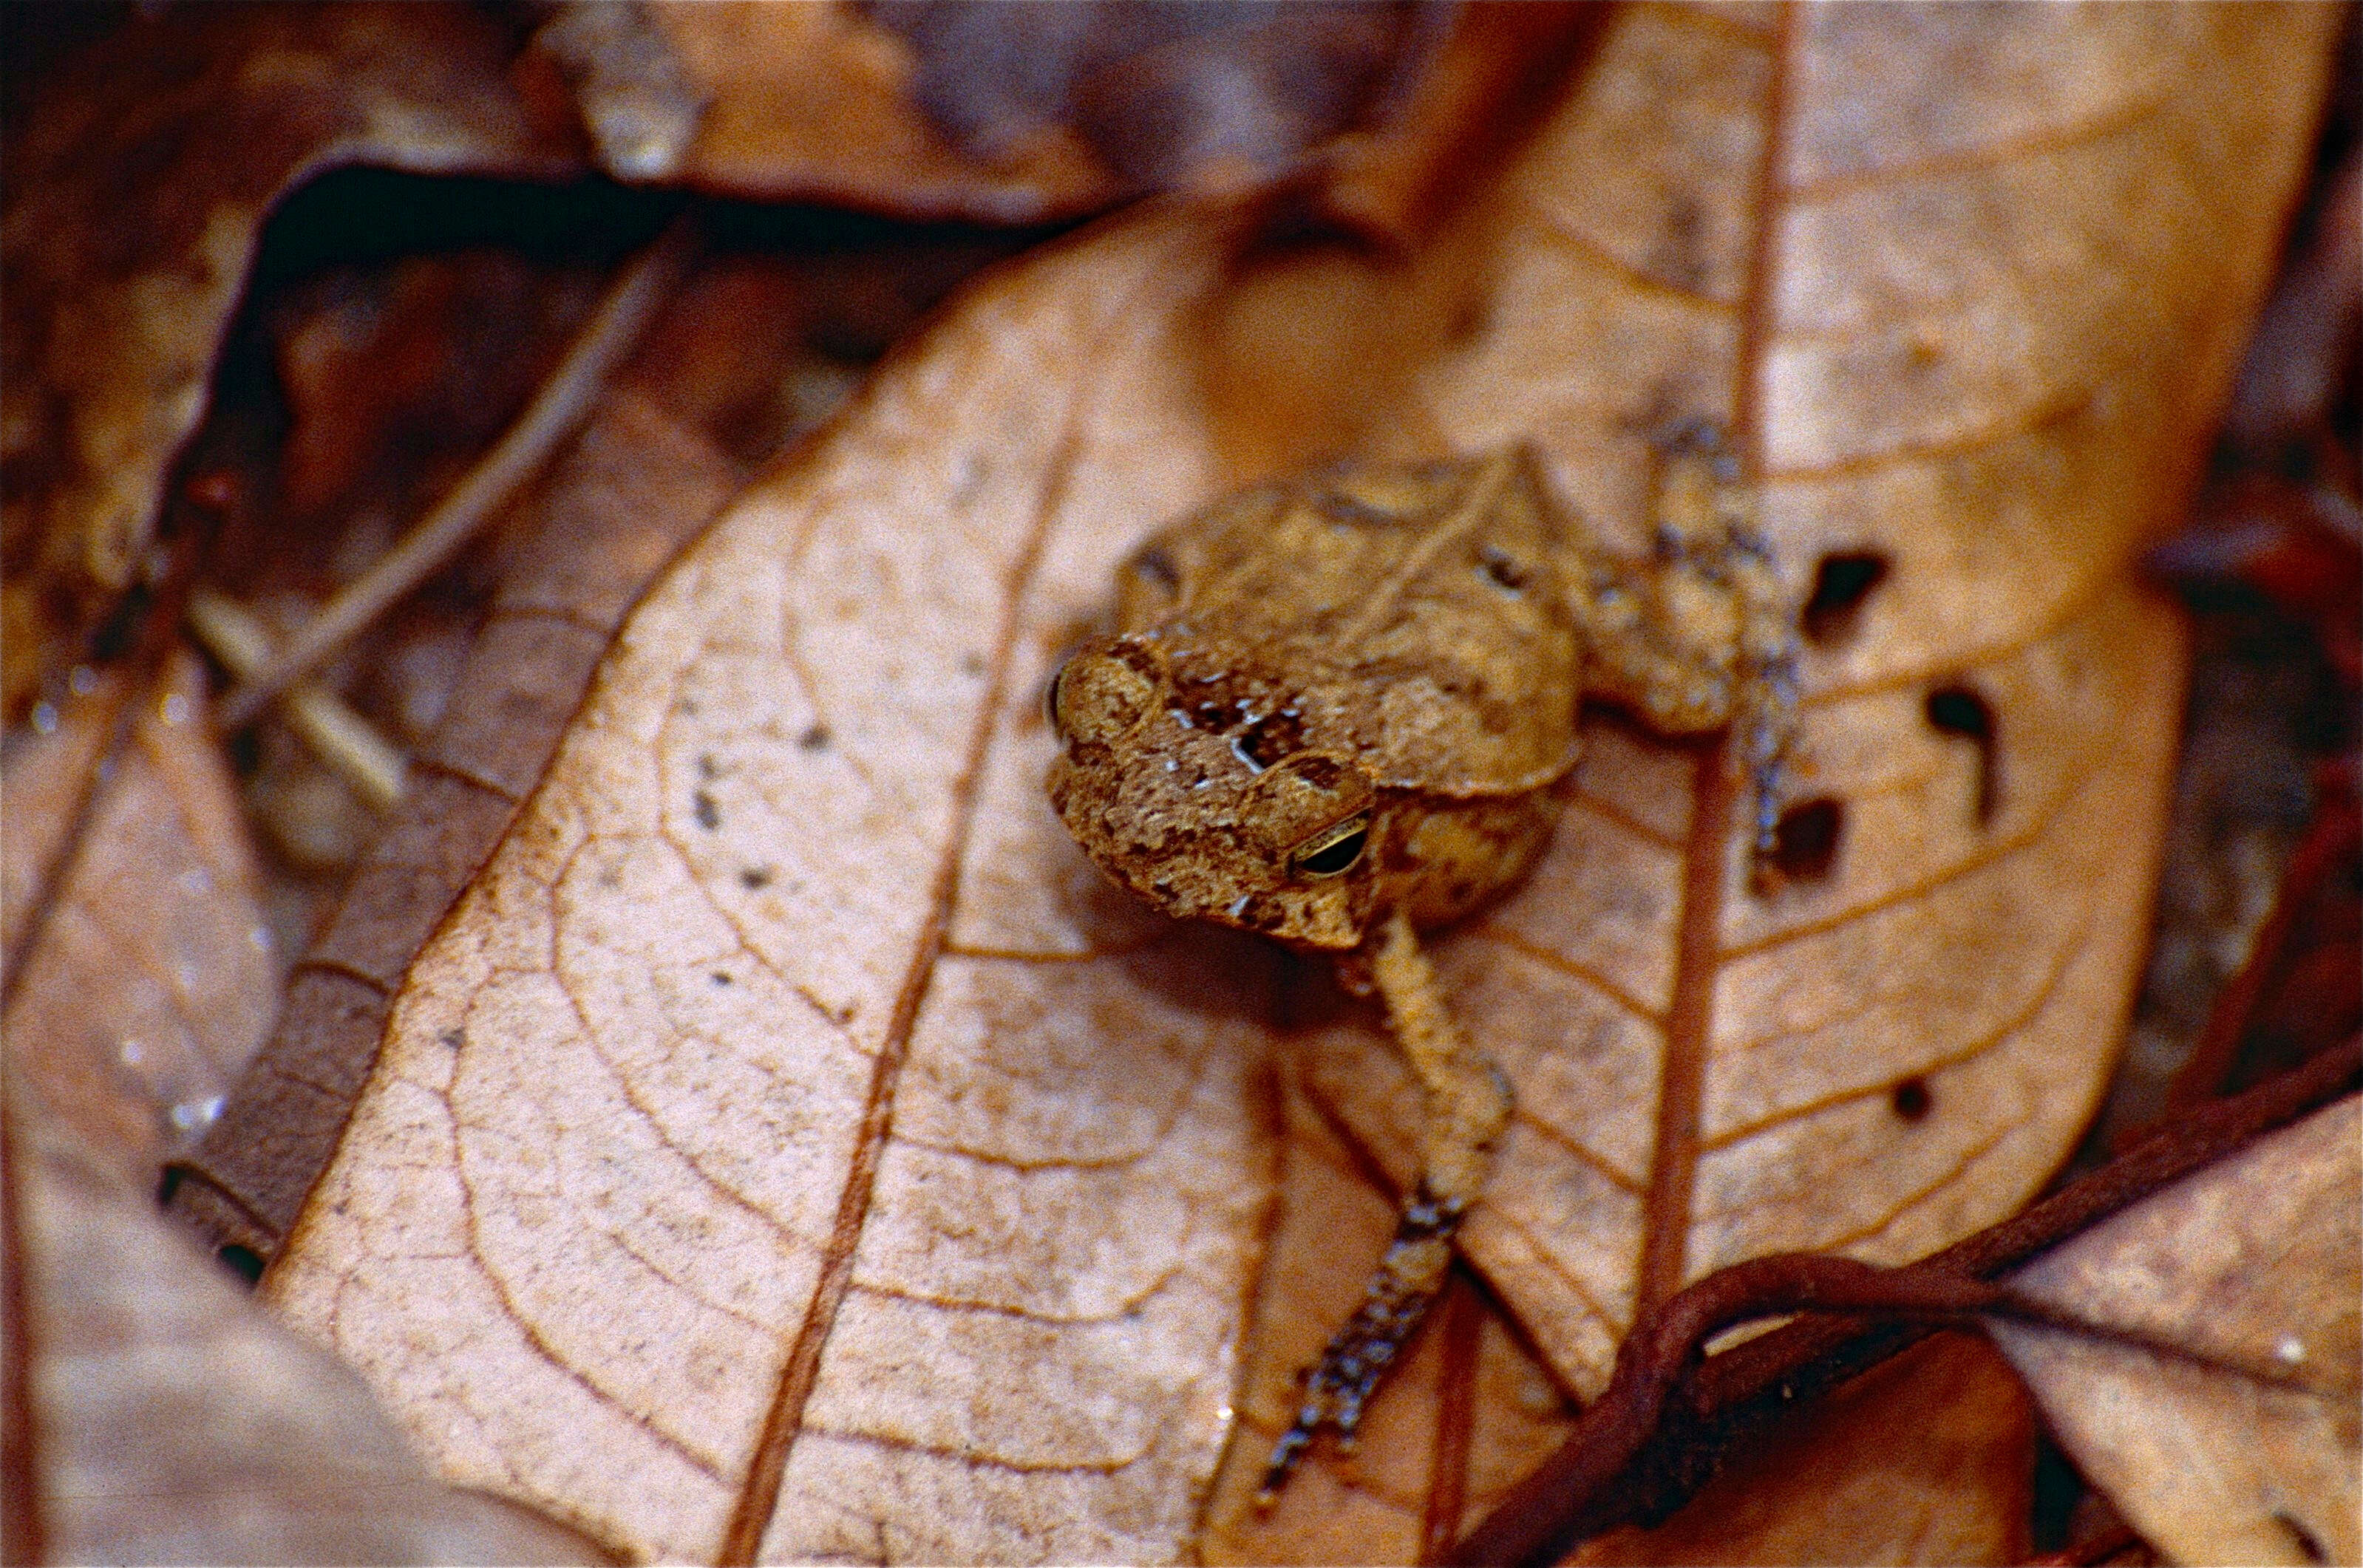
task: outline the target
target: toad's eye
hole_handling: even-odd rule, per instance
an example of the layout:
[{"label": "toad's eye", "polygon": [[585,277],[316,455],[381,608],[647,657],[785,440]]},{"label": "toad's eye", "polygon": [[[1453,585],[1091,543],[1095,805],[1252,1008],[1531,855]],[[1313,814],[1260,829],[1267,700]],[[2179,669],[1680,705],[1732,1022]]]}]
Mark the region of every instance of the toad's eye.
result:
[{"label": "toad's eye", "polygon": [[1291,853],[1291,866],[1298,875],[1310,879],[1321,879],[1343,874],[1359,861],[1367,844],[1370,816],[1367,811],[1359,812],[1313,836]]}]

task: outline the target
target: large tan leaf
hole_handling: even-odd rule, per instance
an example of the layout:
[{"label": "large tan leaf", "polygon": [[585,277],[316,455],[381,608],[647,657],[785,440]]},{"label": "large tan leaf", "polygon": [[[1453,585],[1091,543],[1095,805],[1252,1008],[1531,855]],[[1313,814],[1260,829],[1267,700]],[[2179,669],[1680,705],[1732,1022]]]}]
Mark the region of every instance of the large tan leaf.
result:
[{"label": "large tan leaf", "polygon": [[[1179,398],[1138,395],[1170,374],[1167,326],[1210,275],[1198,229],[1170,220],[1115,234],[976,305],[804,462],[730,510],[635,614],[534,802],[410,978],[346,1143],[269,1281],[273,1297],[365,1368],[456,1475],[523,1492],[647,1551],[710,1554],[762,1529],[767,1555],[1139,1557],[1175,1551],[1222,1439],[1270,1172],[1250,1076],[1267,956],[1251,944],[1161,933],[1071,856],[1039,805],[1041,669],[1136,528],[1204,488]],[[1071,398],[1053,411],[974,392],[1028,381],[1046,347],[1082,344],[1125,396]]]},{"label": "large tan leaf", "polygon": [[2363,1425],[2357,1416],[2363,1373],[2363,1103],[2352,1096],[2162,1192],[2021,1271],[2012,1281],[2022,1292],[2074,1315],[2188,1351],[2194,1359],[2068,1331],[2000,1321],[1991,1331],[2032,1386],[2062,1445],[2144,1537],[2177,1562],[2353,1562],[2363,1559]]},{"label": "large tan leaf", "polygon": [[[1396,455],[1533,438],[1587,516],[1638,546],[1651,431],[1686,413],[1730,420],[1757,465],[1780,567],[1803,601],[1825,551],[1880,555],[1889,576],[1809,657],[1801,792],[1836,804],[1836,854],[1764,900],[1746,893],[1728,789],[1701,756],[1601,723],[1566,826],[1527,889],[1442,955],[1465,1017],[1517,1077],[1525,1112],[1470,1248],[1566,1384],[1593,1389],[1634,1307],[1732,1257],[1797,1244],[1904,1256],[2009,1210],[2046,1176],[2090,1110],[2136,954],[2174,700],[2174,624],[2120,579],[2126,556],[2187,473],[2259,281],[2319,83],[2320,12],[1801,12],[1780,24],[1644,7],[1619,14],[1593,72],[1495,187],[1405,269],[1325,247],[1234,256],[1229,228],[1179,208],[1141,213],[983,286],[885,371],[826,438],[725,513],[630,620],[534,801],[410,976],[344,1144],[266,1285],[273,1300],[360,1365],[450,1475],[542,1503],[638,1551],[736,1557],[1155,1558],[1184,1553],[1227,1432],[1276,1147],[1259,1074],[1269,957],[1247,944],[1164,929],[1103,887],[1044,807],[1038,686],[1074,626],[1104,609],[1110,563],[1154,523],[1326,441]],[[1399,1161],[1405,1105],[1375,1029],[1355,1019],[1310,1032],[1313,1076],[1380,1159]]]},{"label": "large tan leaf", "polygon": [[[1848,632],[1807,638],[1800,795],[1836,804],[1838,841],[1825,875],[1753,897],[1707,761],[1597,729],[1552,859],[1442,960],[1520,1088],[1520,1118],[1468,1246],[1578,1393],[1596,1392],[1632,1310],[1721,1265],[1771,1250],[1826,1248],[1901,1262],[2010,1212],[2045,1180],[2093,1107],[2138,962],[2175,701],[2179,635],[2169,616],[2113,577],[2191,469],[2224,381],[2264,268],[2319,77],[2291,87],[2287,61],[2319,48],[2318,17],[2259,12],[2254,31],[2202,11],[1801,9],[1760,39],[1678,12],[1638,11],[1604,41],[1596,76],[1519,177],[1537,242],[1513,254],[1490,335],[1429,377],[1423,406],[1463,444],[1537,420],[1574,459],[1565,480],[1592,515],[1638,520],[1642,435],[1656,411],[1730,401],[1755,438],[1775,548],[1800,588],[1825,551],[1886,561]],[[1413,1104],[1392,1055],[1367,1027],[1320,1033],[1315,1081],[1402,1174]],[[1678,234],[1698,246],[1671,273],[1661,248]],[[1548,344],[1609,345],[1567,365]],[[2267,146],[2280,177],[2264,192],[2252,175]]]}]

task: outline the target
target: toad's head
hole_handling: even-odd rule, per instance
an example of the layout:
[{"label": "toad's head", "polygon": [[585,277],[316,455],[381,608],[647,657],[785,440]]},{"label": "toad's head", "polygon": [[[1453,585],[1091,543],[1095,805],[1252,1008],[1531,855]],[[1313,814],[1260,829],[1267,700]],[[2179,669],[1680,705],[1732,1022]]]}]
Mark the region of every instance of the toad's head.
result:
[{"label": "toad's head", "polygon": [[1149,635],[1131,635],[1086,644],[1063,665],[1048,690],[1048,718],[1061,747],[1047,778],[1050,801],[1087,856],[1115,881],[1173,916],[1205,919],[1269,934],[1301,947],[1342,950],[1358,946],[1372,913],[1384,823],[1378,790],[1350,758],[1298,745],[1302,732],[1290,697],[1259,690],[1218,702],[1181,690],[1220,680],[1206,674],[1178,683],[1164,649]]}]

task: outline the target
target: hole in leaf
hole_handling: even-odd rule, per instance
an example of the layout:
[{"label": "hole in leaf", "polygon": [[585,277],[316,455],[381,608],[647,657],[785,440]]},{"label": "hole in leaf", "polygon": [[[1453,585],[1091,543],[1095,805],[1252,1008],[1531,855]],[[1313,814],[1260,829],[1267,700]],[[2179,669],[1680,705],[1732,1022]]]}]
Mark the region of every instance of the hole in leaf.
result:
[{"label": "hole in leaf", "polygon": [[1801,629],[1806,640],[1817,646],[1835,646],[1848,640],[1858,628],[1862,603],[1889,573],[1890,565],[1886,556],[1873,552],[1843,552],[1823,556],[1817,568],[1813,591],[1801,613]]},{"label": "hole in leaf", "polygon": [[1892,1096],[1892,1105],[1896,1115],[1906,1122],[1916,1122],[1925,1118],[1933,1107],[1933,1094],[1924,1079],[1915,1076],[1896,1084]]},{"label": "hole in leaf", "polygon": [[234,1242],[218,1247],[216,1255],[220,1262],[250,1286],[257,1285],[263,1268],[263,1259],[251,1249]]},{"label": "hole in leaf", "polygon": [[1999,794],[1998,773],[1997,724],[1991,704],[1980,693],[1966,686],[1948,686],[1933,690],[1926,699],[1925,712],[1929,723],[1940,733],[1969,740],[1979,749],[1978,777],[1973,796],[1973,816],[1981,826],[1991,821],[1997,806]]},{"label": "hole in leaf", "polygon": [[2322,1544],[2307,1528],[2286,1511],[2276,1510],[2270,1517],[2287,1530],[2309,1562],[2323,1563],[2329,1561],[2329,1556]]},{"label": "hole in leaf", "polygon": [[1844,809],[1836,799],[1819,798],[1792,805],[1782,812],[1775,827],[1772,848],[1767,857],[1769,867],[1782,882],[1814,881],[1827,878],[1833,867],[1844,827]]}]

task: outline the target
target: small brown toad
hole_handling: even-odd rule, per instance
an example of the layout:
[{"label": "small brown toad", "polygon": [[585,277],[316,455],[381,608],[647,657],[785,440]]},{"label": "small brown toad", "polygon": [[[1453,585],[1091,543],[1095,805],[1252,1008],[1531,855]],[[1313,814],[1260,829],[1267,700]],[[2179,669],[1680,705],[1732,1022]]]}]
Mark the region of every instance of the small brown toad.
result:
[{"label": "small brown toad", "polygon": [[1348,465],[1254,488],[1164,528],[1119,569],[1118,634],[1082,646],[1053,678],[1048,702],[1061,750],[1047,779],[1051,801],[1089,857],[1123,886],[1172,915],[1209,919],[1340,956],[1350,981],[1373,983],[1428,1102],[1420,1176],[1363,1302],[1306,1376],[1304,1406],[1273,1453],[1262,1489],[1268,1500],[1321,1426],[1350,1441],[1365,1403],[1446,1279],[1454,1231],[1481,1190],[1513,1102],[1506,1080],[1455,1024],[1414,933],[1468,914],[1517,882],[1548,844],[1578,748],[1578,703],[1588,691],[1624,704],[1661,733],[1739,725],[1764,845],[1793,699],[1792,653],[1768,558],[1748,527],[1750,497],[1715,431],[1693,425],[1661,442],[1656,559],[1644,566],[1613,560],[1568,524],[1528,448],[1398,469]]}]

